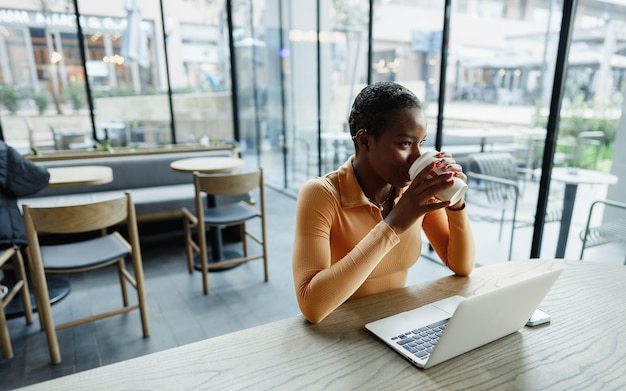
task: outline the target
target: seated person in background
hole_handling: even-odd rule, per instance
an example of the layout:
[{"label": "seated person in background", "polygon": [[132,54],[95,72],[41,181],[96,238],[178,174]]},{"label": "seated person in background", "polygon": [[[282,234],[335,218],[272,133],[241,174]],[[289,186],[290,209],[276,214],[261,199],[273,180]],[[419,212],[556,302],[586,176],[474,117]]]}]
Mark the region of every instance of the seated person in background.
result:
[{"label": "seated person in background", "polygon": [[[44,188],[48,183],[50,175],[46,168],[40,167],[25,158],[16,150],[0,140],[0,251],[15,245],[26,245],[27,243],[23,219],[17,202],[18,198],[33,194]],[[0,294],[4,295],[8,290],[6,286],[0,284]],[[0,282],[3,277],[0,273]]]},{"label": "seated person in background", "polygon": [[383,82],[367,86],[356,96],[349,118],[350,131],[355,144],[355,153],[337,170],[306,182],[299,192],[296,210],[296,224],[293,254],[293,273],[297,299],[303,315],[311,322],[318,323],[345,301],[399,288],[404,287],[409,269],[419,259],[422,248],[422,228],[437,253],[446,266],[457,275],[468,276],[473,269],[475,256],[473,240],[463,198],[454,205],[433,198],[437,193],[451,185],[453,176],[467,180],[460,167],[449,154],[443,153],[439,156],[446,173],[429,180],[430,166],[426,168],[411,181],[408,170],[421,153],[421,147],[426,138],[426,121],[421,102],[411,91],[396,83]]}]

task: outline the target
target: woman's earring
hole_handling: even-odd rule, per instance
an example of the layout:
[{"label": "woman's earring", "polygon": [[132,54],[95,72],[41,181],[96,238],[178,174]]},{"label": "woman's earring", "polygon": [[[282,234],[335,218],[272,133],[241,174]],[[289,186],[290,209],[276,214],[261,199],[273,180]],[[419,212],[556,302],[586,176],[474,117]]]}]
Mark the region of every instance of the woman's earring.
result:
[{"label": "woman's earring", "polygon": [[367,134],[367,130],[365,129],[359,129],[353,137],[352,135],[352,139],[354,140],[361,135],[365,133],[366,134]]}]

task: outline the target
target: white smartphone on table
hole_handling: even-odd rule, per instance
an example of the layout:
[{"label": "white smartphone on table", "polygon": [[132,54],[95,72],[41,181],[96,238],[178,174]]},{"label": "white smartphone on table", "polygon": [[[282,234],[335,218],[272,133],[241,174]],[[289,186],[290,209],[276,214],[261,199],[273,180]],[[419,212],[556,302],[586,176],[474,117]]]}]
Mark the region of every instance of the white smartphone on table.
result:
[{"label": "white smartphone on table", "polygon": [[526,326],[530,326],[531,327],[536,326],[550,322],[551,318],[550,315],[538,308],[533,312],[533,313],[528,321],[527,320]]}]

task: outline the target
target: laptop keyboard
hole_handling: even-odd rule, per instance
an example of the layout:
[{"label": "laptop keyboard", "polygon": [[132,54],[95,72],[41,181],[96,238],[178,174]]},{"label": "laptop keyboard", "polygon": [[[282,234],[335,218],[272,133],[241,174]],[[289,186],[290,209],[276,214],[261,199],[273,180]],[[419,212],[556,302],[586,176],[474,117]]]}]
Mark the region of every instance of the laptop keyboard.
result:
[{"label": "laptop keyboard", "polygon": [[434,348],[446,326],[449,319],[446,319],[399,335],[392,338],[392,340],[417,357],[423,360],[428,358]]}]

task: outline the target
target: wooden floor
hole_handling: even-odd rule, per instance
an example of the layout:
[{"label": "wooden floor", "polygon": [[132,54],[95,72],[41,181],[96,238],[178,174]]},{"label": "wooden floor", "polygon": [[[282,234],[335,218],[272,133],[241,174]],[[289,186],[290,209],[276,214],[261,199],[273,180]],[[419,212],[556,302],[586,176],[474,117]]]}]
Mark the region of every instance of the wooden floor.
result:
[{"label": "wooden floor", "polygon": [[[84,325],[58,331],[62,363],[54,366],[50,364],[45,335],[40,329],[37,315],[34,324],[27,326],[23,318],[9,319],[9,326],[15,357],[10,360],[0,360],[0,390],[7,390],[128,359],[297,315],[299,311],[294,294],[291,270],[295,199],[269,187],[266,192],[267,200],[270,267],[270,281],[263,282],[262,262],[256,261],[227,271],[210,274],[210,295],[202,295],[201,278],[198,272],[191,274],[187,272],[181,227],[170,232],[144,235],[142,244],[151,333],[149,338],[142,337],[138,311]],[[117,275],[113,267],[97,272],[68,276],[72,289],[70,295],[52,307],[56,323],[112,308],[112,303],[120,303]],[[409,284],[450,274],[440,263],[422,258],[410,272]]]}]

